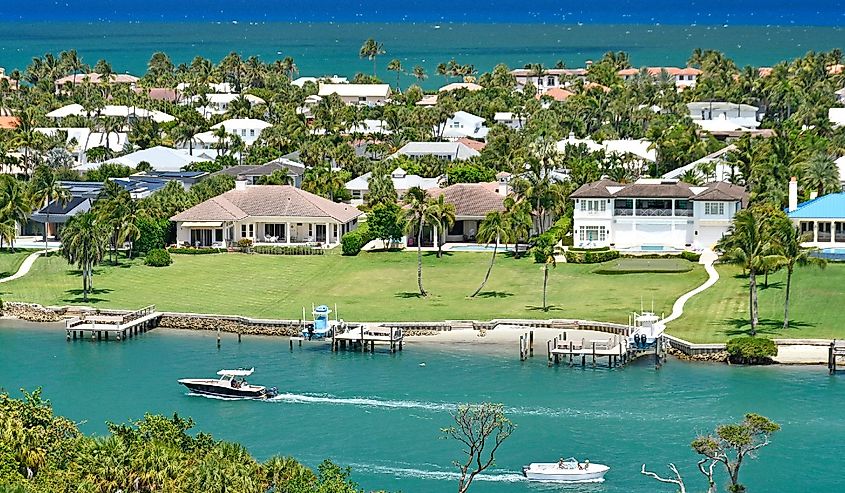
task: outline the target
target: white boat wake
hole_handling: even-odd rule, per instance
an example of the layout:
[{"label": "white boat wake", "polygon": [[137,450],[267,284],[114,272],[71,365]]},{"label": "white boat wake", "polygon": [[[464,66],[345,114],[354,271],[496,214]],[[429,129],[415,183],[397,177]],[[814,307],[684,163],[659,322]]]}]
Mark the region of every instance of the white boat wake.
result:
[{"label": "white boat wake", "polygon": [[[390,475],[401,477],[434,480],[447,480],[451,481],[459,478],[458,472],[448,471],[425,470],[416,468],[404,467],[383,466],[368,464],[349,464],[350,467],[357,470],[365,470],[372,473]],[[502,472],[479,474],[474,481],[487,482],[497,482],[512,483],[525,481],[526,479],[522,474],[511,471],[500,471]]]}]

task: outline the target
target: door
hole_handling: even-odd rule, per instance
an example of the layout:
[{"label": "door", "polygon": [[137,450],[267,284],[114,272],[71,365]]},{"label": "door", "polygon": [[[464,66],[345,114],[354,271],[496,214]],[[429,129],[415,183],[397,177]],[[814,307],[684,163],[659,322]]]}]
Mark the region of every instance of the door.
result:
[{"label": "door", "polygon": [[326,242],[326,224],[317,224],[315,227],[315,241],[322,243]]}]

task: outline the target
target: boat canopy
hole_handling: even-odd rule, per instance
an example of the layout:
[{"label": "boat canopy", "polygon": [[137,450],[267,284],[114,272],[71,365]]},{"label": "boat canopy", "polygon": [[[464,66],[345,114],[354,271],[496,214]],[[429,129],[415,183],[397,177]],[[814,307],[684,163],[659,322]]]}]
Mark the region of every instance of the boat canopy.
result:
[{"label": "boat canopy", "polygon": [[254,368],[249,369],[225,370],[218,371],[216,375],[225,376],[231,376],[235,377],[239,376],[241,377],[250,376],[254,372]]}]

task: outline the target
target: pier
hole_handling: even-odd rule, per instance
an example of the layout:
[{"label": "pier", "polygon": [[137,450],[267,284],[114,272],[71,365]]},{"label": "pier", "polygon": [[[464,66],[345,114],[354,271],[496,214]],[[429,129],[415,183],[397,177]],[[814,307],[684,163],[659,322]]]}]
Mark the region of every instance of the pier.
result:
[{"label": "pier", "polygon": [[570,367],[580,364],[583,369],[589,363],[594,368],[600,365],[602,358],[606,358],[606,368],[614,368],[623,367],[627,364],[644,356],[654,355],[655,368],[660,368],[665,361],[665,345],[662,337],[648,347],[638,347],[630,344],[627,337],[619,334],[615,334],[607,338],[597,339],[589,339],[583,338],[577,340],[568,339],[565,330],[561,335],[547,342],[547,350],[548,366],[558,365],[563,362],[567,362]]},{"label": "pier", "polygon": [[138,310],[124,314],[116,315],[89,314],[85,313],[80,316],[66,320],[66,337],[68,341],[87,338],[91,340],[103,340],[107,341],[111,339],[122,341],[146,332],[157,326],[162,314],[156,311],[155,305],[150,305]]},{"label": "pier", "polygon": [[841,362],[837,360],[845,360],[845,340],[834,340],[830,342],[828,357],[828,370],[831,375],[835,374],[839,371],[845,371],[845,362]]},{"label": "pier", "polygon": [[331,339],[331,347],[333,352],[344,350],[348,350],[366,352],[375,352],[376,345],[387,346],[390,352],[402,351],[404,338],[403,332],[401,328],[384,325],[373,327],[362,324],[357,326],[348,326],[344,328],[337,328]]}]

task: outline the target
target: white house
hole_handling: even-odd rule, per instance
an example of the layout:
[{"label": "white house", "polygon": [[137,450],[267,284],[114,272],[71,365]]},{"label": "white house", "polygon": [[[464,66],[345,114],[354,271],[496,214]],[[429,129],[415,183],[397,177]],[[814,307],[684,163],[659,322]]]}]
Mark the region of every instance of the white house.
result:
[{"label": "white house", "polygon": [[588,150],[593,152],[602,150],[608,155],[615,154],[621,156],[628,154],[633,156],[644,162],[656,162],[656,151],[652,146],[652,142],[647,140],[635,139],[611,139],[598,142],[591,139],[577,139],[573,132],[565,139],[557,142],[557,148],[559,152],[565,153],[568,147],[573,146],[577,147],[581,145],[586,146]]},{"label": "white house", "polygon": [[[408,190],[414,187],[418,187],[424,190],[438,187],[442,178],[428,178],[417,175],[409,175],[406,171],[401,168],[396,168],[390,175],[391,180],[400,200]],[[369,190],[369,182],[372,176],[372,172],[368,172],[351,180],[344,187],[352,193],[352,204],[362,204]]]},{"label": "white house", "polygon": [[174,121],[176,118],[164,112],[132,106],[120,105],[107,105],[92,112],[87,111],[81,104],[69,104],[47,113],[45,116],[49,118],[60,119],[72,116],[97,116],[123,118],[127,120],[136,119],[150,119],[158,123],[165,123]]},{"label": "white house", "polygon": [[727,161],[727,155],[731,152],[736,150],[735,145],[731,144],[698,160],[665,173],[661,178],[668,179],[680,179],[689,170],[696,172],[699,177],[706,181],[732,181],[739,173],[737,169]]},{"label": "white house", "polygon": [[214,246],[225,247],[233,245],[243,238],[259,244],[318,244],[325,247],[332,247],[338,245],[343,234],[356,228],[362,212],[352,205],[335,202],[288,185],[249,185],[244,181],[236,181],[235,189],[209,199],[170,218],[176,223],[177,243],[201,247]]},{"label": "white house", "polygon": [[690,67],[681,68],[675,67],[644,67],[642,68],[633,68],[623,69],[617,72],[617,75],[625,81],[629,81],[635,78],[640,74],[643,73],[656,79],[664,74],[674,83],[678,91],[695,86],[698,77],[702,74],[701,70]]},{"label": "white house", "polygon": [[402,155],[414,158],[431,155],[447,161],[457,161],[466,160],[480,155],[480,152],[460,142],[408,142],[394,154],[391,157]]},{"label": "white house", "polygon": [[830,108],[828,113],[831,124],[835,127],[840,127],[845,126],[845,108]]},{"label": "white house", "polygon": [[[211,92],[220,94],[235,93],[233,84],[226,82],[217,83],[209,82],[206,86]],[[191,88],[191,83],[182,82],[176,85],[176,90],[183,93]]]},{"label": "white house", "polygon": [[513,129],[519,130],[523,128],[526,122],[526,117],[518,115],[512,112],[496,112],[494,115],[494,123],[501,124]]},{"label": "white house", "polygon": [[[205,95],[208,104],[196,108],[203,116],[207,118],[211,115],[221,115],[227,112],[232,102],[242,97],[248,101],[252,107],[259,104],[263,104],[266,102],[262,98],[249,94],[217,93],[210,93]],[[202,101],[203,96],[197,95],[186,101],[183,105],[189,105],[193,106]]]},{"label": "white house", "polygon": [[464,111],[456,111],[452,117],[447,119],[444,123],[435,128],[435,132],[443,138],[449,140],[456,140],[464,137],[481,140],[485,140],[490,129],[484,125],[485,119]]},{"label": "white house", "polygon": [[344,103],[349,104],[371,106],[384,104],[388,99],[390,95],[390,88],[389,84],[333,84],[319,83],[319,89],[318,96],[325,97],[336,93]]},{"label": "white house", "polygon": [[309,82],[316,83],[314,84],[323,82],[333,84],[347,84],[349,80],[345,77],[342,77],[335,75],[330,77],[310,77],[306,76],[295,79],[290,83],[293,85],[302,88],[307,83]]},{"label": "white house", "polygon": [[750,131],[759,127],[762,115],[758,107],[752,105],[726,102],[693,102],[687,104],[690,118],[701,128],[712,133],[731,131]]},{"label": "white house", "polygon": [[[150,163],[152,169],[159,172],[177,172],[182,170],[187,166],[193,163],[208,161],[212,159],[207,156],[201,156],[196,153],[192,157],[187,150],[174,149],[162,146],[157,146],[150,148],[141,150],[112,159],[106,162],[113,163],[135,168],[142,162]],[[102,163],[91,163],[79,167],[80,170],[97,168]]]},{"label": "white house", "polygon": [[40,127],[35,129],[38,132],[48,136],[54,136],[57,132],[62,131],[67,133],[66,144],[76,143],[69,147],[71,153],[78,164],[87,164],[86,151],[98,147],[106,147],[112,151],[117,152],[122,151],[128,140],[128,134],[125,132],[111,132],[107,134],[102,132],[91,132],[90,128],[80,127],[75,127],[57,128],[53,127],[47,128]]},{"label": "white house", "polygon": [[443,86],[438,89],[438,92],[449,92],[464,89],[471,92],[482,90],[484,88],[480,85],[475,83],[465,82],[455,82]]},{"label": "white house", "polygon": [[511,74],[516,78],[517,90],[522,91],[529,82],[541,93],[545,92],[549,89],[565,85],[567,78],[576,78],[585,79],[587,74],[587,70],[582,68],[576,69],[545,69],[539,74],[535,71],[527,68],[511,70]]},{"label": "white house", "polygon": [[747,202],[747,194],[742,187],[723,182],[716,182],[698,187],[674,180],[652,179],[641,179],[632,184],[622,184],[609,180],[602,180],[583,185],[569,196],[574,202],[573,227],[574,245],[580,247],[598,247],[609,246],[619,249],[650,250],[691,248],[696,249],[710,248],[728,231],[732,218]]},{"label": "white house", "polygon": [[[220,140],[215,136],[214,131],[224,127],[228,135],[236,135],[242,139],[247,146],[250,146],[257,141],[261,133],[264,129],[273,126],[269,123],[258,119],[239,119],[226,120],[212,126],[211,131],[199,133],[194,136],[195,141],[194,148],[210,148]],[[188,146],[187,142],[184,146]]]}]

